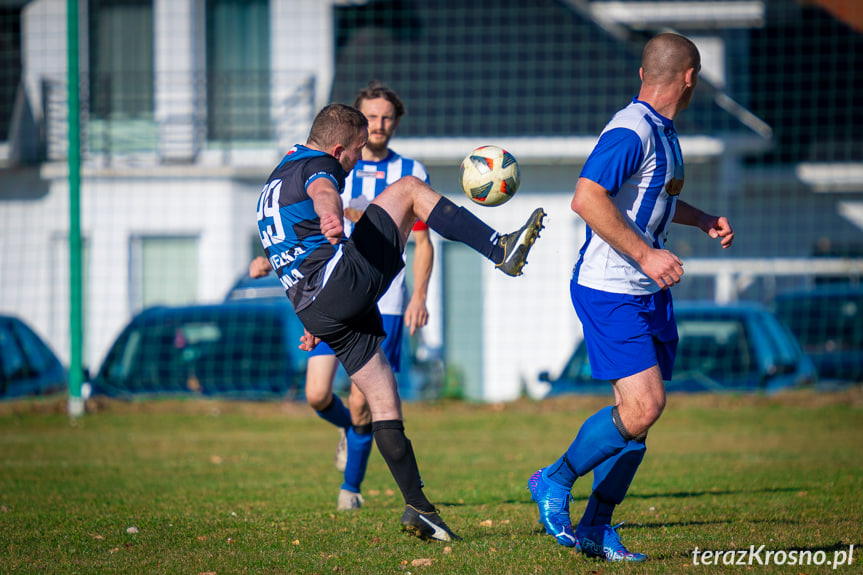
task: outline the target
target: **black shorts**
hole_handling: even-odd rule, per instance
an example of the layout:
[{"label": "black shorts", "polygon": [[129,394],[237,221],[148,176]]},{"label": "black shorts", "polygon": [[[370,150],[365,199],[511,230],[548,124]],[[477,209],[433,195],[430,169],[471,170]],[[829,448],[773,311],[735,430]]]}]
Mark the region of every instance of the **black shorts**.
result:
[{"label": "black shorts", "polygon": [[349,375],[353,375],[369,361],[385,338],[381,316],[376,303],[389,287],[393,279],[404,266],[404,247],[398,227],[386,211],[371,203],[355,227],[349,239],[343,246],[343,254],[322,290],[311,304],[297,314],[308,331],[329,345]]}]

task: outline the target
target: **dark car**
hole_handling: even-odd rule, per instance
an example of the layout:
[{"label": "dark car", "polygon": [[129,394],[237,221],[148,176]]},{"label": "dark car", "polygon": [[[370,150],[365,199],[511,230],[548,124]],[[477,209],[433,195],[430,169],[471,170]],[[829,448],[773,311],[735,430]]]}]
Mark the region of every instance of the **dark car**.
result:
[{"label": "dark car", "polygon": [[777,296],[774,303],[775,313],[793,332],[803,348],[810,356],[815,364],[820,380],[832,383],[863,382],[863,287],[837,286],[820,287],[812,290],[789,292]]},{"label": "dark car", "polygon": [[0,398],[9,398],[56,393],[68,389],[67,371],[55,354],[43,340],[22,320],[14,316],[0,315]]},{"label": "dark car", "polygon": [[150,308],[137,315],[125,328],[110,348],[95,378],[91,381],[92,395],[127,397],[139,394],[162,395],[166,394],[216,396],[249,399],[263,399],[279,397],[294,397],[302,393],[307,355],[296,348],[303,328],[286,301],[277,303],[262,301],[245,304],[221,304]]},{"label": "dark car", "polygon": [[288,301],[285,290],[275,273],[270,273],[269,275],[259,278],[252,278],[247,274],[243,274],[235,283],[226,295],[225,302],[242,303],[254,301],[266,301],[283,303]]},{"label": "dark car", "polygon": [[[407,336],[403,346],[401,359],[402,369],[397,377],[401,399],[408,401],[432,399],[438,398],[442,392],[444,379],[444,363],[440,352],[429,348],[423,344],[419,333],[413,336]],[[259,302],[287,302],[285,291],[274,272],[266,276],[254,279],[245,274],[240,277],[226,295],[225,302],[241,304]],[[343,368],[339,366],[333,388],[341,392],[348,391],[350,380]]]},{"label": "dark car", "polygon": [[[793,335],[769,310],[760,304],[740,303],[722,306],[711,302],[680,302],[675,304],[675,314],[678,326],[679,340],[673,379],[665,384],[668,392],[774,392],[782,389],[816,384],[817,376],[813,362],[801,349]],[[540,374],[540,382],[545,383],[549,395],[568,393],[607,393],[611,390],[608,382],[592,378],[585,343],[581,341],[559,376],[552,380],[547,373]]]}]

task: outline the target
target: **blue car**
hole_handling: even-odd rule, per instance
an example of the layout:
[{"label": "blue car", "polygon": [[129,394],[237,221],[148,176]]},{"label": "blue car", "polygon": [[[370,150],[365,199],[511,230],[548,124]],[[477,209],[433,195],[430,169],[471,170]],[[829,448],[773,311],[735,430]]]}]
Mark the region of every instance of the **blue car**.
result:
[{"label": "blue car", "polygon": [[283,303],[288,302],[285,290],[275,273],[270,273],[269,275],[259,278],[252,278],[247,274],[243,274],[236,282],[229,291],[225,299],[225,303],[246,303],[254,301],[262,301]]},{"label": "blue car", "polygon": [[0,399],[49,394],[65,391],[68,385],[66,369],[48,345],[21,319],[8,315],[0,315]]},{"label": "blue car", "polygon": [[[432,351],[421,345],[419,335],[412,336],[408,335],[402,347],[402,372],[397,375],[400,396],[402,400],[409,401],[438,399],[442,391],[445,373],[443,358],[438,351]],[[254,279],[245,274],[238,279],[225,298],[225,303],[245,304],[259,302],[288,302],[285,290],[273,272],[266,276]],[[340,392],[346,392],[350,385],[350,380],[343,368],[339,366],[333,388]]]},{"label": "blue car", "polygon": [[[668,392],[759,392],[770,393],[789,388],[814,385],[817,381],[817,373],[813,362],[802,350],[791,332],[764,306],[754,303],[738,303],[730,305],[719,305],[712,302],[675,302],[675,311],[680,339],[676,358],[673,379],[665,384]],[[549,396],[567,393],[605,394],[611,391],[610,383],[592,378],[585,343],[581,341],[559,376],[553,380],[547,372],[539,375],[540,382],[545,385]]]},{"label": "blue car", "polygon": [[131,320],[111,346],[97,374],[90,382],[91,394],[125,398],[141,395],[185,395],[248,399],[294,398],[303,393],[306,357],[297,347],[303,329],[286,299],[278,303],[262,301],[239,304],[219,304],[148,308]]},{"label": "blue car", "polygon": [[815,364],[820,380],[827,384],[863,383],[863,288],[838,285],[828,285],[811,290],[790,292],[777,296],[774,303],[776,315],[788,326]]}]

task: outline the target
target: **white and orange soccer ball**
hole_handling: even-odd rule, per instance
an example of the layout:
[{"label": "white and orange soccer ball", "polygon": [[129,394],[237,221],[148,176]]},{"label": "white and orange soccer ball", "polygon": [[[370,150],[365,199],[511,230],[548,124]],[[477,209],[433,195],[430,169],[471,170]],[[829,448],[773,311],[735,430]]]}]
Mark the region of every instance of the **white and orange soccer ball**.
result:
[{"label": "white and orange soccer ball", "polygon": [[512,198],[518,189],[520,182],[520,169],[518,163],[513,155],[500,147],[490,145],[477,148],[467,155],[460,165],[460,180],[461,186],[466,195],[475,203],[485,206],[499,206]]}]

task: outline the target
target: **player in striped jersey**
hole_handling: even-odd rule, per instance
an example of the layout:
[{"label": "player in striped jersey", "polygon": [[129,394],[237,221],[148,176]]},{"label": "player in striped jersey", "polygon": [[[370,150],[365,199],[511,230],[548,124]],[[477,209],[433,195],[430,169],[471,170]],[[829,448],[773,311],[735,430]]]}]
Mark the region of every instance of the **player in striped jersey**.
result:
[{"label": "player in striped jersey", "polygon": [[500,234],[463,207],[459,207],[414,176],[405,176],[387,187],[368,206],[349,237],[344,236],[344,211],[341,197],[346,176],[358,162],[368,138],[368,120],[357,108],[333,103],[320,111],[314,120],[306,144],[294,146],[271,173],[258,199],[256,214],[263,249],[305,329],[299,349],[311,351],[323,340],[332,348],[351,379],[363,393],[371,410],[374,440],[404,498],[405,508],[400,520],[404,529],[421,537],[441,541],[460,539],[443,521],[426,495],[410,440],[406,437],[401,404],[394,373],[380,345],[386,336],[377,303],[399,271],[404,268],[404,248],[414,223],[419,219],[446,239],[460,242],[487,257],[503,274],[520,276],[528,256],[543,227],[545,211],[537,207],[518,231]]},{"label": "player in striped jersey", "polygon": [[[539,508],[540,521],[559,543],[610,561],[644,561],[647,555],[627,551],[611,523],[612,511],[623,499],[645,453],[646,434],[665,407],[664,381],[671,378],[678,337],[669,288],[680,281],[684,269],[678,257],[664,248],[669,226],[672,222],[698,227],[727,249],[733,241],[733,231],[726,218],[710,215],[679,199],[684,179],[683,158],[672,119],[688,106],[698,78],[701,58],[695,45],[682,35],[663,33],[650,40],[644,48],[640,72],[642,83],[639,95],[609,121],[581,172],[570,207],[588,223],[587,237],[574,270],[570,288],[574,306],[582,324],[593,376],[611,381],[616,403],[589,417],[566,452],[555,463],[534,473],[527,485]],[[569,513],[570,491],[575,480],[593,470],[593,491],[579,525],[573,530]]]},{"label": "player in striped jersey", "polygon": [[[413,176],[429,184],[428,172],[421,162],[401,156],[389,148],[389,143],[406,111],[405,105],[395,91],[377,81],[373,81],[355,97],[354,106],[369,120],[369,138],[356,165],[346,178],[342,199],[345,216],[345,234],[348,235],[367,207],[386,187],[405,176]],[[356,385],[351,383],[348,408],[332,390],[339,362],[332,349],[322,341],[310,352],[307,367],[305,391],[307,401],[319,416],[339,428],[340,437],[335,456],[335,465],[344,476],[337,500],[337,510],[359,509],[365,501],[360,492],[372,446],[371,414],[365,398]],[[394,372],[399,373],[403,336],[403,326],[407,326],[411,336],[428,322],[426,301],[434,254],[427,225],[418,220],[412,229],[415,245],[413,271],[414,290],[406,306],[407,293],[404,268],[397,274],[390,287],[377,303],[383,319],[386,336],[381,346]],[[250,265],[250,275],[257,278],[266,275],[272,270],[269,262],[261,256]]]},{"label": "player in striped jersey", "polygon": [[[405,106],[395,91],[376,81],[372,82],[356,96],[354,106],[369,120],[369,138],[362,152],[362,157],[346,179],[342,199],[345,215],[345,232],[347,236],[367,207],[386,187],[405,176],[414,176],[428,184],[430,179],[422,162],[400,156],[389,148],[389,143],[406,111]],[[344,475],[337,501],[337,510],[353,510],[362,506],[361,486],[372,447],[371,415],[365,398],[356,385],[351,384],[348,409],[343,405],[339,397],[332,392],[338,362],[331,348],[322,342],[310,353],[306,379],[306,395],[308,403],[325,419],[340,429],[341,437],[336,452],[335,465]],[[399,373],[404,325],[412,335],[429,320],[426,302],[428,285],[433,263],[433,250],[427,225],[418,220],[412,229],[415,245],[413,270],[414,282],[413,293],[406,306],[405,270],[400,271],[385,294],[378,300],[378,308],[383,318],[386,335],[382,348],[395,373]]]}]

